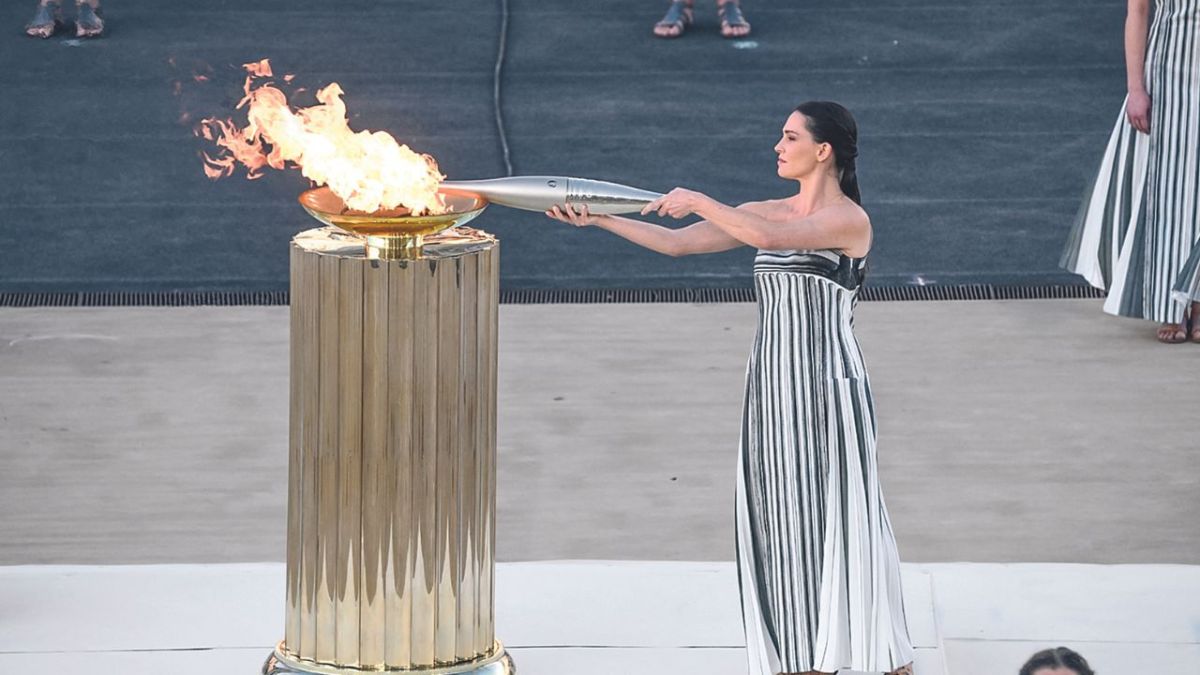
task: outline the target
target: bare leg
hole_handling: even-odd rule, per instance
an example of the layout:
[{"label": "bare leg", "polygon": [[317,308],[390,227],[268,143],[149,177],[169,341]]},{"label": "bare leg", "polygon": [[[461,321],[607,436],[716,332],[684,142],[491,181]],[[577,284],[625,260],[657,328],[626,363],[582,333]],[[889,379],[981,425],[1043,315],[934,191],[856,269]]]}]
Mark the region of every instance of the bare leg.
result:
[{"label": "bare leg", "polygon": [[913,675],[912,663],[910,663],[896,669],[887,674],[889,675]]},{"label": "bare leg", "polygon": [[40,0],[37,6],[34,17],[26,27],[25,31],[27,35],[43,39],[51,37],[61,25],[61,8],[56,0]]},{"label": "bare leg", "polygon": [[100,0],[77,0],[76,37],[81,38],[99,37],[104,31],[104,23],[100,15]]}]

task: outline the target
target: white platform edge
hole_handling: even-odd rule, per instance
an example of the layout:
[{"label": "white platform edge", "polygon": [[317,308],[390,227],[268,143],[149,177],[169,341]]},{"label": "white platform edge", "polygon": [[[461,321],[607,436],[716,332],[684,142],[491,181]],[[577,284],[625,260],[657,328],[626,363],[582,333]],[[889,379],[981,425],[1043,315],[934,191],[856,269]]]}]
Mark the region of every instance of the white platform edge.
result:
[{"label": "white platform edge", "polygon": [[[265,650],[280,638],[283,616],[283,566],[277,562],[215,565],[51,566],[0,567],[0,672],[38,671],[45,658],[73,660],[89,653],[166,653],[170,650],[193,650],[198,667],[206,659],[250,659],[243,651]],[[1051,646],[1068,642],[1117,645],[1105,651],[1125,663],[1169,644],[1175,659],[1186,662],[1200,650],[1200,566],[936,563],[903,565],[905,609],[923,675],[948,674],[947,645],[960,659],[1005,648],[988,646],[1004,643]],[[682,667],[705,653],[714,658],[704,663],[741,662],[743,639],[738,609],[736,572],[731,562],[574,561],[502,563],[497,567],[497,625],[500,639],[532,664],[552,662],[578,652],[599,670],[610,658],[646,664],[647,670]]]}]

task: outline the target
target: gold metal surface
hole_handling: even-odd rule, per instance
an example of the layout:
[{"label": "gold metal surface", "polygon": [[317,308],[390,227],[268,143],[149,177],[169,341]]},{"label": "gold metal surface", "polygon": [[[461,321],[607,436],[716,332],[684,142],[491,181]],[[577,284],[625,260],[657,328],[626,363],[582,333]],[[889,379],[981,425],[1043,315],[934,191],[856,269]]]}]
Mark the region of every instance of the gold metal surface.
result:
[{"label": "gold metal surface", "polygon": [[302,660],[287,652],[284,646],[281,642],[265,662],[262,671],[263,675],[319,674],[324,675],[357,675],[361,673],[387,673],[399,675],[409,673],[416,675],[515,675],[517,671],[514,662],[501,644],[496,641],[489,652],[472,660],[447,665],[417,669],[374,668],[370,669],[338,667]]},{"label": "gold metal surface", "polygon": [[499,244],[488,234],[461,227],[429,237],[418,260],[386,260],[369,257],[357,237],[324,228],[297,234],[292,247],[292,324],[286,620],[284,639],[275,657],[279,672],[345,673],[386,670],[428,673],[513,672],[494,635],[495,407]]},{"label": "gold metal surface", "polygon": [[479,310],[481,314],[481,332],[485,330],[479,342],[478,356],[485,361],[485,379],[481,379],[479,386],[481,408],[479,418],[483,427],[480,432],[480,454],[477,460],[480,468],[481,480],[478,490],[481,502],[480,525],[478,531],[481,563],[479,569],[480,599],[476,614],[479,621],[475,640],[493,639],[494,628],[495,517],[496,505],[497,389],[498,367],[497,341],[498,337],[499,270],[499,253],[480,258]]},{"label": "gold metal surface", "polygon": [[341,257],[338,261],[338,282],[339,298],[337,320],[339,328],[338,355],[338,490],[337,571],[334,603],[336,608],[336,634],[335,663],[348,665],[359,665],[359,586],[362,549],[362,429],[364,420],[362,371],[364,366],[362,347],[364,325],[363,290],[364,266],[353,259]]},{"label": "gold metal surface", "polygon": [[437,372],[439,365],[437,286],[434,277],[439,261],[419,261],[413,264],[415,313],[410,318],[414,335],[413,404],[411,423],[412,435],[412,506],[410,528],[411,536],[410,545],[413,556],[411,627],[411,658],[414,663],[430,665],[435,663],[434,634],[436,627],[436,570],[438,562],[435,540],[437,467],[436,462],[436,430],[440,421],[437,409]]},{"label": "gold metal surface", "polygon": [[326,186],[304,191],[298,200],[308,213],[321,222],[360,236],[365,244],[367,257],[381,259],[416,259],[420,257],[425,237],[468,222],[478,216],[487,207],[487,202],[477,195],[451,190],[441,190],[440,193],[448,209],[446,213],[417,216],[413,216],[404,208],[369,213],[357,212],[347,209],[343,201]]},{"label": "gold metal surface", "polygon": [[417,341],[412,319],[415,307],[415,274],[404,267],[403,271],[389,275],[390,310],[387,314],[389,326],[388,349],[388,396],[391,400],[391,411],[387,422],[389,445],[387,457],[390,471],[392,501],[388,529],[391,535],[391,551],[385,579],[385,599],[387,630],[385,637],[385,658],[387,663],[413,663],[412,638],[412,614],[416,557],[412,521],[413,508],[414,449],[413,434],[414,387],[411,383],[414,369],[414,346]]},{"label": "gold metal surface", "polygon": [[460,380],[461,352],[461,259],[439,262],[435,276],[438,293],[438,309],[439,315],[437,339],[439,354],[436,407],[439,424],[436,431],[436,470],[435,491],[436,513],[434,525],[437,567],[435,588],[436,610],[434,657],[436,663],[451,663],[455,661],[457,603],[458,585],[455,578],[458,555],[457,495],[459,490],[459,481],[455,441],[461,432],[458,390]]},{"label": "gold metal surface", "polygon": [[[360,658],[362,663],[386,663],[384,631],[361,631],[361,626],[386,625],[386,578],[390,551],[390,527],[392,470],[388,455],[387,415],[364,415],[362,421],[362,551],[360,611]],[[388,407],[388,274],[386,270],[364,275],[363,292],[362,411],[379,410]]]},{"label": "gold metal surface", "polygon": [[[289,532],[298,531],[302,520],[300,513],[303,470],[301,449],[302,445],[303,395],[306,383],[302,375],[300,346],[303,342],[301,336],[304,325],[302,311],[291,311],[290,316],[290,369],[291,373],[289,397],[291,414],[289,421],[289,465],[287,522]],[[286,604],[285,643],[300,644],[300,619],[302,612],[302,574],[288,574],[287,582]],[[303,267],[299,262],[302,253],[294,246],[290,252],[290,264],[293,271],[290,281],[290,297],[303,297]],[[302,537],[288,537],[286,551],[287,569],[300,571],[301,567]]]},{"label": "gold metal surface", "polygon": [[303,250],[298,250],[298,266],[292,272],[299,277],[304,302],[291,304],[291,311],[300,314],[301,332],[292,347],[299,352],[301,360],[291,375],[301,379],[301,408],[291,410],[291,417],[300,417],[300,462],[301,484],[296,497],[301,501],[298,510],[301,515],[300,522],[289,525],[288,540],[298,539],[301,552],[301,569],[289,569],[289,580],[294,573],[300,577],[301,601],[299,607],[300,643],[294,647],[298,654],[314,655],[317,635],[317,591],[320,569],[318,519],[319,500],[315,498],[318,487],[317,454],[320,400],[318,372],[321,340],[319,314],[319,259],[307,256]]},{"label": "gold metal surface", "polygon": [[336,657],[336,618],[334,600],[337,570],[338,468],[338,383],[339,369],[338,350],[339,326],[336,320],[340,294],[337,281],[338,257],[322,257],[317,259],[319,336],[318,358],[315,365],[317,372],[318,406],[317,415],[318,433],[317,446],[313,449],[317,466],[317,490],[310,498],[315,498],[317,506],[317,520],[312,524],[317,541],[316,638],[308,653],[300,652],[300,657],[333,664]]},{"label": "gold metal surface", "polygon": [[[454,441],[460,489],[456,493],[456,509],[460,519],[456,529],[458,553],[454,573],[457,587],[454,630],[456,635],[455,653],[457,661],[468,658],[475,645],[476,610],[478,601],[476,578],[479,572],[473,558],[479,538],[478,523],[475,507],[478,501],[478,443],[479,415],[478,360],[478,303],[462,302],[460,309],[460,361],[462,368],[456,393],[460,412],[460,423]],[[478,258],[471,264],[463,265],[460,278],[463,297],[479,298],[478,277]]]}]

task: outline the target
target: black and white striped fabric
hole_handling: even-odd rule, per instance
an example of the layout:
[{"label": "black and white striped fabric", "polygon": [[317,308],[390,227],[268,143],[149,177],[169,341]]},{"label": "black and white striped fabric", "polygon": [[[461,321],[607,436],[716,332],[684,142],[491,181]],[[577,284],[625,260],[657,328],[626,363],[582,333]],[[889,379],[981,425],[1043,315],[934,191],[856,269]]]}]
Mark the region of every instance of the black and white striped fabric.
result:
[{"label": "black and white striped fabric", "polygon": [[[1191,257],[1185,263],[1179,275],[1172,294],[1174,299],[1182,305],[1191,302],[1200,302],[1200,245],[1194,247]],[[1200,317],[1193,317],[1194,324]]]},{"label": "black and white striped fabric", "polygon": [[1180,276],[1186,260],[1200,254],[1200,7],[1200,0],[1159,0],[1149,32],[1145,74],[1151,101],[1150,135],[1132,129],[1122,108],[1096,177],[1081,206],[1061,263],[1065,268],[1086,278],[1092,285],[1109,291],[1104,307],[1108,313],[1176,324],[1182,320],[1187,298],[1196,295],[1195,280]]},{"label": "black and white striped fabric", "polygon": [[899,557],[877,474],[875,417],[872,396],[859,345],[852,330],[852,313],[866,263],[831,251],[760,251],[754,264],[759,324],[748,367],[738,466],[736,517],[738,569],[750,675],[842,670],[889,671],[913,661],[903,609]]}]

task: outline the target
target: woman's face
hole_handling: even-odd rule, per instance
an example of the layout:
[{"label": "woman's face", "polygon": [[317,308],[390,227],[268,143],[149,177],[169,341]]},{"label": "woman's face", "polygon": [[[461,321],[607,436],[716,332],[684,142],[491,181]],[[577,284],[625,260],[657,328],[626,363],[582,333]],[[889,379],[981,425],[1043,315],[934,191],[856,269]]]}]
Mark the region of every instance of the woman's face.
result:
[{"label": "woman's face", "polygon": [[1053,667],[1045,666],[1037,669],[1032,675],[1078,675],[1078,672],[1071,668],[1063,667]]},{"label": "woman's face", "polygon": [[800,112],[793,112],[787,119],[783,128],[781,138],[774,148],[777,155],[777,172],[780,177],[790,179],[798,179],[810,174],[821,165],[832,160],[832,147],[827,143],[816,143],[806,125],[806,119]]}]

